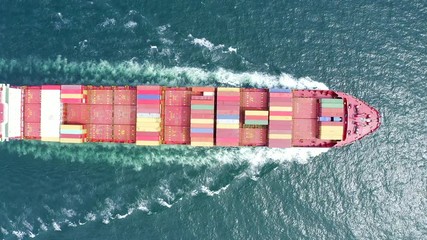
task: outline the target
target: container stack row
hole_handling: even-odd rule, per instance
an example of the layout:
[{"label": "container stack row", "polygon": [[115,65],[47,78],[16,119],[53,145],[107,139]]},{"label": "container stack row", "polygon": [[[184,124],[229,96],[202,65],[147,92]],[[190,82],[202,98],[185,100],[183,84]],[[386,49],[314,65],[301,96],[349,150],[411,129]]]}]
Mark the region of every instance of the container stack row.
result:
[{"label": "container stack row", "polygon": [[343,99],[321,98],[323,99],[320,99],[320,116],[325,117],[343,117],[344,113],[344,104]]},{"label": "container stack row", "polygon": [[84,103],[85,101],[86,95],[86,91],[85,91],[83,86],[81,85],[61,85],[61,103],[77,103],[75,104]]},{"label": "container stack row", "polygon": [[246,110],[245,113],[245,125],[254,125],[263,126],[268,125],[269,115],[269,111],[263,110]]},{"label": "container stack row", "polygon": [[343,139],[344,127],[342,123],[343,122],[337,122],[329,121],[327,122],[320,122],[320,136],[319,138],[323,140],[341,140]]},{"label": "container stack row", "polygon": [[219,87],[217,90],[216,130],[216,146],[239,146],[240,138],[240,115],[241,95],[240,88],[223,88]]},{"label": "container stack row", "polygon": [[283,148],[287,148],[292,146],[292,128],[293,124],[292,119],[293,114],[292,103],[292,94],[291,90],[285,89],[270,89],[270,98],[269,107],[270,111],[269,122],[269,132],[268,137],[269,141],[268,146],[270,147]]},{"label": "container stack row", "polygon": [[60,128],[60,142],[63,143],[81,143],[85,142],[87,135],[87,131],[84,126],[85,125],[80,125],[62,124]]},{"label": "container stack row", "polygon": [[40,140],[41,136],[40,134],[41,130],[41,87],[37,86],[27,87],[24,91],[24,129],[23,133],[25,139],[33,139]]},{"label": "container stack row", "polygon": [[214,146],[214,127],[215,105],[215,88],[205,87],[207,88],[193,88],[193,95],[191,98],[191,118],[190,122],[191,130],[191,146]]},{"label": "container stack row", "polygon": [[190,109],[191,101],[191,90],[187,88],[167,88],[164,93],[165,99],[164,129],[164,138],[163,142],[166,144],[190,144],[190,121],[191,107]]},{"label": "container stack row", "polygon": [[137,86],[137,120],[136,145],[153,146],[161,144],[162,120],[161,116],[162,102],[162,86]]}]

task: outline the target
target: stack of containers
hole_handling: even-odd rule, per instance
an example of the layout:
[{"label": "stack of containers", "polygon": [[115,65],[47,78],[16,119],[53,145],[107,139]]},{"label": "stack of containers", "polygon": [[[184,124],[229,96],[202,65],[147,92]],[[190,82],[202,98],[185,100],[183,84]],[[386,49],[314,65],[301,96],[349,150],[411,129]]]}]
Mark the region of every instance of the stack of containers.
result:
[{"label": "stack of containers", "polygon": [[292,94],[291,90],[287,89],[270,89],[270,98],[269,107],[270,111],[269,124],[269,133],[268,137],[269,141],[268,146],[270,147],[283,148],[287,148],[292,146],[292,116],[293,114],[292,109]]},{"label": "stack of containers", "polygon": [[161,103],[162,95],[162,86],[137,86],[137,122],[136,145],[152,146],[161,144],[161,134],[162,130],[161,126],[162,122],[161,116],[162,102]]},{"label": "stack of containers", "polygon": [[24,99],[24,139],[41,139],[41,134],[40,136],[41,130],[41,87],[37,86],[30,86],[25,89],[24,94],[25,92]]},{"label": "stack of containers", "polygon": [[206,87],[204,88],[193,88],[193,95],[191,98],[191,118],[190,122],[191,130],[190,129],[191,145],[194,146],[214,146],[214,124],[215,102],[215,89],[210,87]]},{"label": "stack of containers", "polygon": [[320,105],[321,112],[320,110],[320,115],[324,117],[343,117],[344,113],[344,104],[343,99],[338,99],[324,98],[320,100],[321,106]]},{"label": "stack of containers", "polygon": [[61,102],[64,103],[83,103],[85,102],[86,92],[84,89],[85,88],[81,85],[61,85]]},{"label": "stack of containers", "polygon": [[226,88],[218,87],[217,90],[217,111],[216,130],[216,145],[221,146],[239,146],[240,138],[240,115],[241,95],[240,88]]},{"label": "stack of containers", "polygon": [[60,142],[63,143],[81,143],[85,142],[87,135],[87,131],[84,127],[84,125],[71,125],[67,124],[65,125],[61,125],[60,128]]},{"label": "stack of containers", "polygon": [[165,105],[164,128],[164,144],[190,144],[190,117],[191,111],[190,107],[191,101],[191,90],[187,88],[169,88],[165,90]]},{"label": "stack of containers", "polygon": [[321,122],[320,125],[320,139],[325,140],[342,140],[343,138],[344,127],[342,122]]},{"label": "stack of containers", "polygon": [[268,125],[268,118],[269,112],[264,110],[246,110],[245,113],[245,125]]}]

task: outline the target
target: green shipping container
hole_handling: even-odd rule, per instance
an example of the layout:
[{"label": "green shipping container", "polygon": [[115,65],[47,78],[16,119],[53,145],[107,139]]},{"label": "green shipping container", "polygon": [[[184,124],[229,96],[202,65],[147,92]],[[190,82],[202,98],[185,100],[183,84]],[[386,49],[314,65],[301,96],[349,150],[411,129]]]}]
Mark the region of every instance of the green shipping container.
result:
[{"label": "green shipping container", "polygon": [[191,105],[191,109],[198,110],[214,110],[214,105]]},{"label": "green shipping container", "polygon": [[321,98],[321,103],[338,103],[343,104],[343,99],[331,99],[323,98],[322,100]]},{"label": "green shipping container", "polygon": [[321,106],[323,108],[343,108],[343,103],[322,103]]},{"label": "green shipping container", "polygon": [[245,124],[250,125],[268,125],[268,120],[247,120],[246,119]]}]

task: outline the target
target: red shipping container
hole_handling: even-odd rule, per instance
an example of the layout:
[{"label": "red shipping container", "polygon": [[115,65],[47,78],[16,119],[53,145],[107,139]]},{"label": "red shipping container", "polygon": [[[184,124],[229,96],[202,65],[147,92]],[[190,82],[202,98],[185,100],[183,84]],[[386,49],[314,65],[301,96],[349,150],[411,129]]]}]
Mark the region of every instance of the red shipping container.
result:
[{"label": "red shipping container", "polygon": [[269,128],[271,129],[280,130],[291,129],[293,124],[292,121],[273,120],[272,120],[270,120],[269,123]]},{"label": "red shipping container", "polygon": [[165,125],[185,126],[190,124],[190,119],[191,109],[187,106],[184,107],[180,106],[165,106],[165,114],[164,119],[165,121]]},{"label": "red shipping container", "polygon": [[100,105],[90,105],[90,110],[89,108],[90,113],[89,120],[91,124],[99,124],[112,125],[113,123],[113,105],[102,105],[98,104]]},{"label": "red shipping container", "polygon": [[293,98],[277,97],[272,97],[272,95],[269,99],[270,101],[283,102],[287,102],[289,103],[293,101]]},{"label": "red shipping container", "polygon": [[138,85],[137,88],[137,90],[157,90],[162,89],[162,87],[158,85]]},{"label": "red shipping container", "polygon": [[271,116],[293,116],[293,113],[292,112],[278,111],[270,111],[269,114]]},{"label": "red shipping container", "polygon": [[240,104],[240,95],[238,96],[219,96],[221,95],[217,96],[217,103],[218,101],[233,102],[239,102]]},{"label": "red shipping container", "polygon": [[269,139],[269,141],[268,146],[272,148],[287,148],[292,147],[292,140],[288,139]]},{"label": "red shipping container", "polygon": [[277,97],[288,98],[292,98],[292,93],[270,93],[270,97]]},{"label": "red shipping container", "polygon": [[169,89],[165,91],[165,103],[166,105],[179,106],[189,106],[191,101],[191,91],[183,90],[173,90]]},{"label": "red shipping container", "polygon": [[83,90],[84,87],[81,85],[61,85],[61,91],[64,90],[74,89]]},{"label": "red shipping container", "polygon": [[160,133],[158,132],[136,132],[136,137],[151,136],[151,137],[155,136],[160,137]]},{"label": "red shipping container", "polygon": [[344,123],[342,122],[319,122],[320,124],[320,126],[344,126]]},{"label": "red shipping container", "polygon": [[153,105],[160,105],[161,101],[160,100],[156,100],[142,99],[138,99],[137,102],[138,105],[142,104]]},{"label": "red shipping container", "polygon": [[113,132],[113,125],[89,124],[87,126],[87,131],[88,131],[87,135],[88,141],[93,142],[112,142],[113,140],[113,136],[112,138]]},{"label": "red shipping container", "polygon": [[39,123],[41,120],[41,104],[25,104],[24,107],[24,122],[28,122]]},{"label": "red shipping container", "polygon": [[24,101],[26,103],[41,103],[41,88],[39,87],[29,87],[23,92],[25,92]]},{"label": "red shipping container", "polygon": [[64,123],[71,124],[85,124],[89,123],[90,116],[89,112],[89,108],[94,105],[82,104],[64,104],[63,108],[64,114],[65,112],[64,119]]},{"label": "red shipping container", "polygon": [[137,101],[137,99],[136,90],[132,89],[115,89],[114,92],[114,104],[125,105],[135,105]]},{"label": "red shipping container", "polygon": [[158,90],[136,90],[137,94],[147,94],[160,95],[162,93],[161,89],[156,89]]},{"label": "red shipping container", "polygon": [[240,106],[241,102],[240,104],[240,101],[217,101],[217,106],[220,105],[225,107],[226,106],[232,106],[237,107],[235,106]]},{"label": "red shipping container", "polygon": [[250,115],[246,115],[245,118],[245,120],[267,120],[270,118],[267,116],[260,116]]},{"label": "red shipping container", "polygon": [[267,92],[257,91],[247,91],[247,90],[242,93],[242,107],[249,108],[267,108],[268,104],[268,96]]},{"label": "red shipping container", "polygon": [[241,137],[240,142],[242,146],[266,146],[268,137],[267,136],[267,129],[265,128],[241,128]]},{"label": "red shipping container", "polygon": [[186,127],[174,126],[165,126],[164,133],[164,142],[167,144],[186,144],[190,143],[190,128]]},{"label": "red shipping container", "polygon": [[342,108],[321,108],[320,111],[320,116],[329,117],[342,117],[344,113],[344,109]]},{"label": "red shipping container", "polygon": [[231,110],[240,111],[240,106],[238,105],[227,105],[223,103],[225,102],[220,102],[215,106],[217,106],[217,110]]},{"label": "red shipping container", "polygon": [[239,146],[239,138],[216,138],[216,144],[214,145],[221,146]]},{"label": "red shipping container", "polygon": [[88,90],[87,97],[88,103],[91,104],[113,104],[113,98],[114,94],[112,89],[99,89],[93,88],[95,89]]},{"label": "red shipping container", "polygon": [[240,111],[228,110],[217,110],[217,115],[240,115]]},{"label": "red shipping container", "polygon": [[136,121],[136,107],[133,105],[114,105],[114,125],[126,124],[127,125],[135,125]]},{"label": "red shipping container", "polygon": [[117,142],[123,142],[130,143],[134,143],[136,139],[136,129],[135,125],[114,125],[113,128],[113,140]]},{"label": "red shipping container", "polygon": [[206,113],[194,112],[195,111],[191,112],[191,118],[194,119],[213,119],[214,117],[214,113],[210,112],[212,113]]},{"label": "red shipping container", "polygon": [[61,85],[42,85],[42,89],[45,90],[59,90],[61,89]]},{"label": "red shipping container", "polygon": [[86,137],[86,134],[60,134],[60,138],[65,138],[78,139],[82,139]]},{"label": "red shipping container", "polygon": [[191,101],[204,100],[210,100],[214,101],[215,99],[215,97],[213,96],[194,96],[194,94],[191,98]]},{"label": "red shipping container", "polygon": [[28,122],[24,123],[24,137],[27,138],[36,139],[40,139],[41,128],[40,123],[26,123]]},{"label": "red shipping container", "polygon": [[82,94],[83,92],[83,88],[79,89],[61,89],[61,94]]}]

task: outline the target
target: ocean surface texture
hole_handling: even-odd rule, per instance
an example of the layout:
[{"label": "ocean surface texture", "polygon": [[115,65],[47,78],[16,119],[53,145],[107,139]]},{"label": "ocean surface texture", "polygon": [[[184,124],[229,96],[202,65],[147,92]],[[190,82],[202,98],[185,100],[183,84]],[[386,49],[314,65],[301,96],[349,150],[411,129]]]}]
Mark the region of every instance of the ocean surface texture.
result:
[{"label": "ocean surface texture", "polygon": [[427,239],[427,2],[423,0],[308,0],[304,1],[290,0],[200,0],[108,0],[102,1],[2,0],[0,4],[0,82],[18,85],[31,84],[72,84],[117,85],[160,84],[172,86],[207,85],[220,86],[316,88],[344,91],[364,100],[382,112],[383,124],[377,133],[349,146],[328,151],[310,150],[283,150],[260,148],[196,148],[177,146],[149,147],[107,144],[70,145],[27,141],[0,143],[0,239],[308,239]]}]

